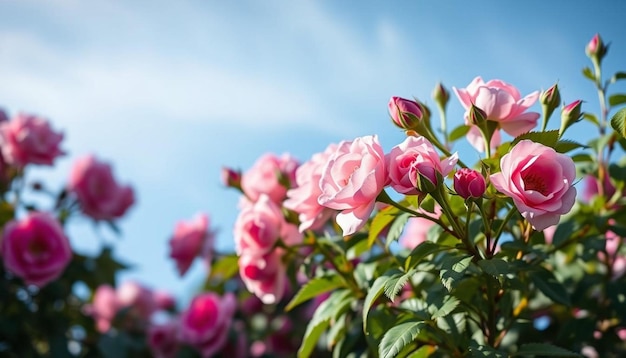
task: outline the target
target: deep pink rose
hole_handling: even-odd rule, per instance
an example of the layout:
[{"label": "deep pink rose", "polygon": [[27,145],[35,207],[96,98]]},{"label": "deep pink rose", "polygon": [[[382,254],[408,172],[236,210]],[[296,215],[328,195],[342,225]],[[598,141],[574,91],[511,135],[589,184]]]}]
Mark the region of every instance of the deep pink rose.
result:
[{"label": "deep pink rose", "polygon": [[337,223],[343,230],[343,235],[351,235],[364,226],[373,210],[378,194],[383,190],[387,180],[387,174],[383,149],[379,143],[377,136],[358,137],[354,141],[342,142],[337,149],[331,156],[325,168],[319,183],[322,193],[318,199],[319,204],[337,210],[342,210],[337,215],[336,219]]},{"label": "deep pink rose", "polygon": [[76,160],[70,172],[70,176],[68,186],[68,190],[75,194],[83,212],[87,215],[98,220],[109,220],[121,217],[134,202],[134,194],[133,189],[129,186],[120,185],[113,176],[111,166],[107,163],[99,161],[93,155],[89,155]]},{"label": "deep pink rose", "polygon": [[[466,111],[465,115],[466,119],[472,104],[484,111],[488,120],[499,122],[499,128],[503,130],[508,134],[514,137],[529,131],[536,126],[540,114],[536,112],[524,112],[536,102],[539,97],[539,91],[535,91],[523,98],[515,87],[501,80],[491,80],[485,83],[481,77],[477,77],[465,88],[458,89],[455,87],[452,88]],[[478,142],[475,139],[469,142],[478,150],[484,150],[484,142]],[[475,137],[477,133],[474,129],[473,136]],[[491,145],[494,146],[494,138]],[[480,147],[476,145],[480,143]]]},{"label": "deep pink rose", "polygon": [[40,117],[28,114],[20,113],[9,121],[2,121],[0,124],[0,148],[5,161],[9,164],[18,167],[22,167],[28,164],[33,164],[52,165],[55,158],[64,154],[59,146],[64,134],[53,131],[48,121]]},{"label": "deep pink rose", "polygon": [[319,204],[318,198],[322,192],[319,183],[321,177],[325,166],[328,160],[337,148],[337,144],[331,144],[321,153],[314,154],[311,159],[300,166],[296,172],[296,187],[291,189],[287,193],[287,199],[283,204],[283,206],[298,213],[300,222],[299,230],[303,232],[308,229],[316,230],[320,228],[328,221],[335,211]]},{"label": "deep pink rose", "polygon": [[436,173],[440,173],[444,177],[449,174],[456,164],[458,157],[456,153],[450,157],[441,160],[433,145],[424,137],[418,137],[408,136],[402,143],[394,147],[386,156],[387,169],[391,187],[398,192],[402,194],[414,195],[420,193],[416,186],[418,182],[418,175],[420,174],[430,180],[433,184],[437,185],[437,178]]},{"label": "deep pink rose", "polygon": [[147,342],[154,357],[157,358],[174,358],[179,348],[178,337],[178,319],[174,319],[162,324],[156,325],[152,325],[148,328],[147,337]]},{"label": "deep pink rose", "polygon": [[87,314],[93,317],[96,323],[96,327],[99,332],[104,333],[108,331],[111,327],[111,324],[116,314],[120,307],[117,298],[117,293],[113,287],[105,284],[106,285],[100,285],[96,290],[94,294],[92,304],[87,309]]},{"label": "deep pink rose", "polygon": [[484,194],[486,187],[485,179],[482,174],[474,170],[467,168],[461,168],[454,175],[454,188],[458,195],[465,199],[470,198],[479,198]]},{"label": "deep pink rose", "polygon": [[196,257],[201,256],[209,263],[214,240],[214,233],[209,230],[209,219],[207,215],[203,213],[199,213],[192,219],[188,221],[179,221],[176,225],[173,235],[169,242],[170,248],[170,257],[175,260],[180,277],[183,276],[188,270]]},{"label": "deep pink rose", "polygon": [[181,314],[179,328],[179,339],[183,342],[195,347],[203,357],[210,357],[219,352],[226,342],[233,318],[236,306],[236,300],[233,294],[227,293],[221,297],[214,293],[210,292],[200,294],[193,298],[188,308]]},{"label": "deep pink rose", "polygon": [[414,129],[422,119],[423,115],[422,109],[417,102],[394,96],[390,100],[388,104],[388,110],[394,124],[403,129]]},{"label": "deep pink rose", "polygon": [[279,301],[284,295],[287,283],[286,270],[285,266],[281,260],[283,253],[282,249],[277,248],[272,251],[262,255],[249,253],[242,254],[239,258],[239,268],[241,278],[247,289],[260,299],[264,304],[273,304]]},{"label": "deep pink rose", "polygon": [[517,208],[523,217],[527,219],[536,230],[541,231],[550,226],[558,224],[561,215],[568,213],[575,202],[576,190],[573,186],[576,172],[573,160],[566,155],[558,153],[553,149],[542,144],[533,142],[529,140],[522,140],[507,154],[501,158],[501,172],[491,175],[491,182],[499,191],[512,198]]},{"label": "deep pink rose", "polygon": [[292,187],[295,182],[295,172],[298,166],[297,160],[286,153],[280,157],[273,154],[265,154],[259,158],[251,168],[243,174],[241,181],[241,186],[246,196],[252,201],[257,201],[261,194],[265,194],[269,196],[271,200],[278,204],[282,202],[288,189],[281,181],[288,181]]},{"label": "deep pink rose", "polygon": [[256,203],[244,207],[240,212],[236,220],[234,230],[234,236],[237,253],[241,255],[245,253],[258,255],[262,255],[271,251],[279,238],[286,244],[294,244],[298,243],[302,240],[302,236],[295,225],[288,223],[285,219],[280,208],[266,195],[262,194]]},{"label": "deep pink rose", "polygon": [[23,219],[18,221],[14,220],[7,223],[4,227],[2,236],[1,249],[2,258],[6,269],[23,279],[25,283],[41,287],[58,278],[72,259],[72,250],[60,224],[51,214],[39,212],[31,212]]}]

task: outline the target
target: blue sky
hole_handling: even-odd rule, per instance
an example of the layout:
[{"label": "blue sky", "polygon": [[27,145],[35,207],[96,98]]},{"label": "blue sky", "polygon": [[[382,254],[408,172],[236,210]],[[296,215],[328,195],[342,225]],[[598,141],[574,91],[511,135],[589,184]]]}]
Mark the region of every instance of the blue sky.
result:
[{"label": "blue sky", "polygon": [[[264,152],[289,152],[303,161],[332,142],[377,133],[386,151],[403,140],[401,132],[390,124],[386,108],[389,96],[417,97],[431,105],[430,92],[438,80],[448,87],[464,87],[475,77],[498,78],[517,86],[523,94],[547,88],[559,80],[563,102],[586,99],[583,110],[597,112],[596,93],[579,71],[588,64],[583,48],[597,31],[612,45],[606,63],[607,71],[626,70],[625,2],[617,0],[592,3],[538,0],[519,2],[485,1],[388,1],[174,1],[0,1],[0,105],[12,113],[23,110],[44,115],[67,134],[63,147],[70,153],[53,169],[32,170],[31,178],[43,178],[58,188],[63,184],[72,161],[77,157],[91,152],[113,163],[117,177],[136,186],[138,203],[121,224],[125,236],[119,240],[103,229],[97,237],[86,220],[72,223],[69,228],[73,246],[79,251],[94,252],[102,241],[115,243],[118,258],[137,265],[120,278],[139,280],[153,287],[171,290],[186,299],[202,279],[204,269],[199,261],[183,279],[178,279],[173,262],[167,259],[167,241],[177,220],[191,218],[197,211],[207,212],[218,235],[218,249],[232,249],[231,231],[236,215],[237,193],[221,188],[219,172],[223,165],[246,169]],[[461,123],[463,110],[454,97],[449,104],[450,127]],[[467,147],[459,147],[461,158],[470,163],[479,156]],[[549,127],[559,127],[556,118]]]}]

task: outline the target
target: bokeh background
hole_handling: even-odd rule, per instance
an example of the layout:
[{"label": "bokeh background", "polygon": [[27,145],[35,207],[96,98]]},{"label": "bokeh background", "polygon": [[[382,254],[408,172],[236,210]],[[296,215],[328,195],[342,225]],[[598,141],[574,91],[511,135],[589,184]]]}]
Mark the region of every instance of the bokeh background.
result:
[{"label": "bokeh background", "polygon": [[[120,280],[136,279],[154,288],[169,290],[184,301],[201,285],[206,268],[198,260],[184,278],[178,278],[173,261],[168,259],[168,241],[176,222],[202,212],[209,213],[220,251],[233,250],[232,227],[237,215],[238,193],[224,188],[219,180],[222,165],[247,170],[263,152],[291,153],[303,162],[330,143],[376,133],[386,151],[403,140],[402,132],[390,124],[386,106],[390,96],[416,97],[435,108],[429,94],[439,80],[447,87],[464,87],[475,77],[498,78],[517,86],[522,95],[547,88],[558,81],[564,103],[585,98],[583,110],[598,113],[597,96],[590,82],[581,76],[581,67],[591,65],[583,52],[586,44],[597,31],[611,46],[605,64],[608,73],[626,69],[626,1],[604,1],[427,1],[206,1],[0,0],[0,106],[12,114],[21,111],[43,115],[66,134],[63,146],[68,152],[53,169],[40,167],[28,173],[30,179],[42,179],[58,190],[64,185],[70,165],[77,157],[90,153],[114,164],[116,177],[135,186],[138,203],[120,223],[123,235],[120,239],[105,227],[95,230],[89,221],[73,221],[68,228],[73,246],[80,252],[97,252],[103,243],[114,244],[117,258],[135,266],[121,276]],[[462,123],[463,110],[454,96],[449,105],[449,127]],[[466,162],[475,162],[480,156],[470,146],[455,148]],[[585,125],[570,137],[585,143]],[[558,127],[558,112],[548,128]]]}]

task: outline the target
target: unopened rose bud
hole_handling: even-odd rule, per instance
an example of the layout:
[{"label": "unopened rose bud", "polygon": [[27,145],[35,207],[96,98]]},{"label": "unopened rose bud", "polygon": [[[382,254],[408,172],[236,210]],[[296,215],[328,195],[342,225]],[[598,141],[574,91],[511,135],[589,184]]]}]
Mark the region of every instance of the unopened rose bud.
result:
[{"label": "unopened rose bud", "polygon": [[450,97],[449,92],[441,83],[438,83],[435,87],[432,93],[432,97],[434,100],[441,108],[445,108],[448,102]]},{"label": "unopened rose bud", "polygon": [[476,125],[481,126],[487,118],[487,114],[483,110],[479,108],[474,105],[472,105],[469,110],[468,113],[468,118],[470,123]]},{"label": "unopened rose bud", "polygon": [[478,171],[467,168],[463,168],[454,173],[454,189],[463,199],[483,197],[486,187],[486,183],[484,177]]},{"label": "unopened rose bud", "polygon": [[604,44],[599,34],[595,34],[589,42],[586,47],[585,51],[588,57],[595,60],[599,63],[605,55],[608,50],[608,45]]},{"label": "unopened rose bud", "polygon": [[221,172],[221,176],[222,182],[225,186],[235,188],[241,188],[241,180],[242,176],[241,172],[227,167],[223,167]]},{"label": "unopened rose bud", "polygon": [[540,97],[540,101],[542,105],[542,108],[544,116],[544,131],[548,120],[552,115],[554,111],[560,104],[561,99],[559,90],[557,84],[555,84],[545,91],[541,93]]},{"label": "unopened rose bud", "polygon": [[421,107],[417,102],[394,96],[389,100],[388,106],[390,115],[395,125],[403,129],[409,130],[410,129],[414,129],[419,125],[423,118],[424,113]]},{"label": "unopened rose bud", "polygon": [[582,114],[581,110],[582,100],[577,100],[563,107],[561,114],[561,127],[559,133],[560,137],[564,133],[567,128],[573,124],[581,120]]}]

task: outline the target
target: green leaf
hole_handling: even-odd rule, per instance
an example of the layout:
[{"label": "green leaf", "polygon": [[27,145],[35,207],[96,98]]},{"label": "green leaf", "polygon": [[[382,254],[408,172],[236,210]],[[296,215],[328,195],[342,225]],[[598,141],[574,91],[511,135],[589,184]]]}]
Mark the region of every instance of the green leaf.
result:
[{"label": "green leaf", "polygon": [[429,345],[424,345],[416,350],[416,351],[409,353],[411,354],[406,357],[409,358],[428,358],[437,349],[433,346]]},{"label": "green leaf", "polygon": [[539,143],[554,148],[558,142],[559,136],[559,130],[549,130],[551,131],[539,132],[531,132],[525,133],[517,137],[513,140],[512,145],[513,146],[522,140],[528,139],[534,142]]},{"label": "green leaf", "polygon": [[583,118],[592,123],[596,125],[599,125],[599,122],[596,115],[593,115],[595,114],[585,112],[584,114],[583,112]]},{"label": "green leaf", "polygon": [[560,245],[562,243],[570,238],[574,232],[575,232],[579,229],[579,225],[573,220],[568,220],[563,222],[559,223],[554,233],[552,240],[552,244],[556,246]]},{"label": "green leaf", "polygon": [[387,297],[388,297],[392,302],[409,279],[415,272],[414,270],[405,273],[405,272],[396,269],[397,273],[390,277],[385,283],[384,292]]},{"label": "green leaf", "polygon": [[466,135],[471,127],[472,126],[466,125],[460,125],[453,129],[449,134],[448,140],[452,142],[457,140]]},{"label": "green leaf", "polygon": [[622,108],[616,113],[613,116],[611,120],[611,125],[614,130],[623,137],[626,137],[626,108]]},{"label": "green leaf", "polygon": [[414,248],[405,261],[405,270],[407,271],[415,267],[428,255],[442,251],[451,249],[451,247],[445,246],[440,245],[430,241],[424,241]]},{"label": "green leaf", "polygon": [[529,274],[532,281],[535,285],[542,293],[555,302],[568,306],[571,306],[569,295],[562,283],[558,281],[552,272],[540,267],[537,271],[533,271]]},{"label": "green leaf", "polygon": [[588,67],[584,67],[586,68],[583,68],[582,72],[585,77],[594,82],[596,81],[595,75],[594,75],[592,70]]},{"label": "green leaf", "polygon": [[384,229],[388,227],[388,225],[392,223],[400,212],[400,210],[392,206],[390,206],[383,209],[377,214],[373,218],[369,228],[368,239],[368,247],[371,248],[374,243]]},{"label": "green leaf", "polygon": [[432,319],[434,320],[449,315],[460,303],[460,302],[456,297],[448,295],[445,300],[442,306],[433,314]]},{"label": "green leaf", "polygon": [[528,343],[522,345],[517,353],[514,354],[514,356],[539,356],[544,357],[544,356],[567,357],[583,357],[582,355],[570,351],[550,344],[544,343]]},{"label": "green leaf", "polygon": [[321,294],[344,286],[344,282],[339,275],[335,274],[313,278],[302,287],[288,304],[285,308],[287,312],[300,304]]},{"label": "green leaf", "polygon": [[386,237],[386,244],[389,248],[390,243],[396,240],[400,237],[407,222],[412,215],[408,213],[402,213],[396,217],[390,227]]},{"label": "green leaf", "polygon": [[476,345],[474,342],[469,348],[469,352],[471,353],[470,357],[475,358],[507,358],[510,356],[505,352],[500,351],[488,346],[480,345]]},{"label": "green leaf", "polygon": [[390,277],[385,274],[385,275],[378,277],[374,282],[368,292],[365,298],[363,308],[363,326],[364,332],[367,332],[367,317],[370,310],[373,304],[380,296],[383,292],[385,284]]},{"label": "green leaf", "polygon": [[395,326],[387,331],[383,337],[379,346],[379,354],[381,358],[391,358],[396,356],[402,349],[413,341],[425,326],[425,323],[421,321],[408,321]]},{"label": "green leaf", "polygon": [[209,276],[210,279],[225,281],[233,277],[239,271],[238,260],[238,256],[234,254],[230,255],[225,255],[221,257],[212,263]]},{"label": "green leaf", "polygon": [[582,153],[581,154],[577,154],[572,156],[572,160],[576,163],[589,162],[593,162],[594,160],[592,156],[588,154]]},{"label": "green leaf", "polygon": [[330,325],[332,319],[342,312],[342,311],[347,301],[348,305],[352,300],[351,295],[351,290],[344,289],[334,292],[323,302],[319,305],[314,314],[307,327],[300,347],[298,351],[298,358],[306,358],[310,356],[314,349],[321,335]]},{"label": "green leaf", "polygon": [[507,262],[502,259],[497,258],[493,258],[488,260],[481,260],[477,262],[478,266],[486,273],[492,276],[497,276],[506,275],[509,271],[509,266],[508,262]]},{"label": "green leaf", "polygon": [[579,148],[588,148],[588,147],[584,145],[574,141],[568,140],[559,140],[554,148],[557,152],[562,153],[566,153]]},{"label": "green leaf", "polygon": [[626,79],[626,72],[616,72],[611,78],[611,83],[615,83],[617,80]]},{"label": "green leaf", "polygon": [[455,287],[456,283],[462,279],[465,271],[469,266],[473,256],[469,256],[460,258],[452,256],[449,256],[444,259],[442,263],[442,267],[440,271],[440,276],[442,283],[448,291],[451,291],[453,287]]},{"label": "green leaf", "polygon": [[609,97],[608,101],[611,106],[616,106],[621,104],[626,103],[626,94],[614,94]]}]

